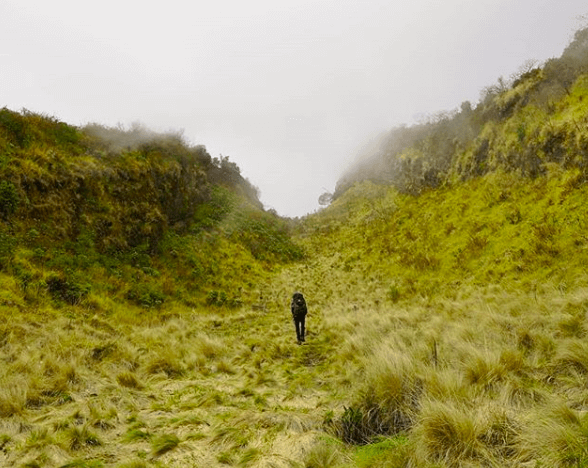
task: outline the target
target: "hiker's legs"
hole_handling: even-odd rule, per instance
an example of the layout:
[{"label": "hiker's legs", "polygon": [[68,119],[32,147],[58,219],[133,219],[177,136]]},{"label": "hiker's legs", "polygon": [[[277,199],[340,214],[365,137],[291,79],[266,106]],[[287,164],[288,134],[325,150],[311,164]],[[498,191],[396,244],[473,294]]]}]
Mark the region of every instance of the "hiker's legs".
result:
[{"label": "hiker's legs", "polygon": [[300,323],[299,319],[295,318],[294,317],[294,322],[296,331],[297,341],[301,342],[301,336]]},{"label": "hiker's legs", "polygon": [[305,316],[302,316],[300,319],[300,334],[299,341],[305,342]]}]

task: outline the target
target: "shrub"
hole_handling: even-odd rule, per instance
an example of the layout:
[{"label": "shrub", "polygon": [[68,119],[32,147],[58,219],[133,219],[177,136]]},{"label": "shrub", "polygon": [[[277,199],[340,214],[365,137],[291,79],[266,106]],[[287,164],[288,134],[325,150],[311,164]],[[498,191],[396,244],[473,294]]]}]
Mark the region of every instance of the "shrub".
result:
[{"label": "shrub", "polygon": [[158,307],[164,303],[165,299],[165,294],[158,289],[157,287],[147,283],[133,284],[126,295],[126,298],[143,307],[148,308]]},{"label": "shrub", "polygon": [[242,300],[237,297],[230,297],[223,291],[211,290],[207,295],[206,300],[206,304],[210,306],[218,307],[239,308],[242,304]]},{"label": "shrub", "polygon": [[19,195],[17,190],[13,183],[5,180],[0,181],[0,214],[5,218],[14,213],[18,207],[19,201]]},{"label": "shrub", "polygon": [[68,278],[56,274],[52,274],[45,280],[49,292],[55,300],[61,300],[71,305],[75,305],[80,303],[82,299],[86,297],[90,291],[90,286],[87,284],[83,284],[72,278]]},{"label": "shrub", "polygon": [[12,143],[22,147],[26,146],[30,142],[31,137],[25,117],[16,112],[11,111],[5,107],[0,110],[0,131],[3,131],[8,138]]},{"label": "shrub", "polygon": [[0,270],[3,270],[13,256],[15,248],[17,242],[16,238],[11,235],[0,229]]}]

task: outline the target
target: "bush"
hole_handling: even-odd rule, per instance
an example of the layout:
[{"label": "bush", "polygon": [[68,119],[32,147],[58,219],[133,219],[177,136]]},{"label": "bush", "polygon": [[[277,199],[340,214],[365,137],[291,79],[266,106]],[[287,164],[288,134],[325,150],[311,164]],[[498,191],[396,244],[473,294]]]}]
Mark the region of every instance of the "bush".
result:
[{"label": "bush", "polygon": [[18,206],[19,202],[19,195],[17,190],[15,186],[10,182],[4,180],[0,182],[0,213],[5,218],[15,212]]},{"label": "bush", "polygon": [[61,300],[71,305],[75,305],[80,303],[82,299],[86,297],[90,291],[90,286],[87,284],[83,284],[72,278],[66,278],[57,274],[53,274],[45,280],[49,292],[55,300]]},{"label": "bush", "polygon": [[15,247],[17,243],[16,239],[14,237],[0,229],[0,271],[4,269],[8,262],[13,256]]},{"label": "bush", "polygon": [[231,297],[230,299],[224,291],[211,290],[207,295],[206,302],[207,305],[217,307],[223,307],[236,308],[241,307],[242,303],[241,299],[237,297]]},{"label": "bush", "polygon": [[25,117],[16,112],[11,111],[5,107],[5,108],[0,109],[0,130],[15,144],[21,147],[25,147],[30,141],[30,136]]},{"label": "bush", "polygon": [[155,287],[150,284],[144,283],[134,284],[126,294],[127,299],[128,299],[143,307],[149,308],[161,306],[165,300],[165,294]]}]

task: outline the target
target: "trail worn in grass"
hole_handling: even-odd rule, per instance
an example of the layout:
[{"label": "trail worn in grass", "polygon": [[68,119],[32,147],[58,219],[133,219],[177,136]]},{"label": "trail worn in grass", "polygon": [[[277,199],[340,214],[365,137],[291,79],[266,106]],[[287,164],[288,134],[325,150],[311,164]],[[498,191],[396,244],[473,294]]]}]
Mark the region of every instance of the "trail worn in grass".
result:
[{"label": "trail worn in grass", "polygon": [[0,393],[0,466],[72,466],[137,467],[165,466],[338,467],[369,466],[391,467],[510,466],[570,466],[570,457],[580,467],[586,460],[588,393],[585,386],[588,289],[562,293],[557,287],[528,295],[507,293],[496,288],[462,291],[461,299],[416,300],[410,303],[375,303],[368,294],[363,302],[309,295],[308,344],[298,347],[288,310],[289,290],[310,288],[316,279],[303,264],[290,267],[263,288],[263,299],[254,309],[201,311],[186,310],[172,317],[150,310],[133,322],[109,319],[78,308],[72,318],[40,311],[10,315],[5,306],[0,351],[2,366]]},{"label": "trail worn in grass", "polygon": [[156,312],[146,312],[145,320],[126,324],[102,318],[82,310],[75,311],[80,317],[68,318],[38,313],[5,315],[0,352],[2,367],[0,391],[0,441],[0,466],[15,466],[289,466],[303,458],[321,432],[325,414],[336,406],[333,375],[327,369],[335,348],[314,331],[320,326],[320,316],[312,317],[308,346],[297,346],[285,296],[283,308],[266,305],[263,310],[224,311],[192,313],[188,310],[173,319],[159,320]]}]

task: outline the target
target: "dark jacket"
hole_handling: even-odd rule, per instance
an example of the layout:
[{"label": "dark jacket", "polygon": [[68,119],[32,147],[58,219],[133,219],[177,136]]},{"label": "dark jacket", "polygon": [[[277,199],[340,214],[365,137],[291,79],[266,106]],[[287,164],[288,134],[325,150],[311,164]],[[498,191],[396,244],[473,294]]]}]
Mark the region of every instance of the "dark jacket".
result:
[{"label": "dark jacket", "polygon": [[302,294],[297,292],[293,296],[291,304],[291,309],[292,315],[294,319],[300,319],[305,317],[307,313],[307,308],[305,300]]}]

